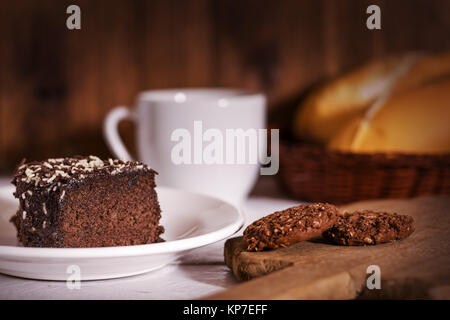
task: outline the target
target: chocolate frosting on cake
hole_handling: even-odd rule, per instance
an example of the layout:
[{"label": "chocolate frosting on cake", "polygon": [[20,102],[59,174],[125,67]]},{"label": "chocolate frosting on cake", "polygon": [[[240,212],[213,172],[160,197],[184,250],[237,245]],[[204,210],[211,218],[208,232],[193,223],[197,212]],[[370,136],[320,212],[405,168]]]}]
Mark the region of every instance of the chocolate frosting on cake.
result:
[{"label": "chocolate frosting on cake", "polygon": [[47,187],[58,183],[63,184],[71,179],[82,180],[91,175],[99,173],[105,173],[113,175],[126,171],[143,170],[150,170],[156,172],[143,163],[139,162],[126,161],[115,159],[102,160],[95,156],[78,156],[71,158],[52,158],[39,162],[33,162],[25,163],[26,159],[22,160],[14,174],[13,184],[17,186],[21,182],[41,187]]}]

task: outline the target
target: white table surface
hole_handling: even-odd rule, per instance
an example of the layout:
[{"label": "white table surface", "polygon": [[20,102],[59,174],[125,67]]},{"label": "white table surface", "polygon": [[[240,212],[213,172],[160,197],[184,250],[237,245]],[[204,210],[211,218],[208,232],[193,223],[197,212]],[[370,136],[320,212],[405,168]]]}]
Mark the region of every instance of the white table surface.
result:
[{"label": "white table surface", "polygon": [[[118,279],[91,281],[82,281],[80,289],[68,289],[65,282],[22,279],[0,274],[0,299],[194,299],[215,293],[238,284],[231,272],[224,263],[223,252],[224,240],[192,251],[177,261],[158,270],[141,275]],[[247,225],[256,219],[273,212],[299,203],[285,198],[284,198],[277,184],[275,177],[262,176],[255,187],[251,195],[243,207]],[[5,178],[0,178],[0,185],[10,182]],[[242,229],[238,234],[242,234]]]}]

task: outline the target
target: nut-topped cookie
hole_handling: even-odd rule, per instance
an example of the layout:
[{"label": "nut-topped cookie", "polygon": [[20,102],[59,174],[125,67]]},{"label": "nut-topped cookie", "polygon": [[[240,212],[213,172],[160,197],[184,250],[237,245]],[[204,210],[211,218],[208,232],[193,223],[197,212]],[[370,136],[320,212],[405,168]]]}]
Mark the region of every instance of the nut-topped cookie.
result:
[{"label": "nut-topped cookie", "polygon": [[389,242],[406,238],[413,233],[415,229],[414,224],[414,220],[411,216],[398,214],[394,213],[378,212],[366,210],[367,211],[359,211],[351,213],[347,212],[338,216],[337,220],[334,226],[328,230],[324,232],[323,237],[328,240],[337,244],[353,246],[366,245],[374,245]]},{"label": "nut-topped cookie", "polygon": [[249,225],[244,231],[244,240],[247,242],[247,251],[259,251],[267,249],[273,249],[281,247],[286,247],[297,242],[304,241],[319,236],[326,230],[333,226],[336,220],[338,213],[338,208],[330,204],[322,203],[317,203],[313,204],[305,204],[289,208],[285,210],[273,213],[258,220]]}]

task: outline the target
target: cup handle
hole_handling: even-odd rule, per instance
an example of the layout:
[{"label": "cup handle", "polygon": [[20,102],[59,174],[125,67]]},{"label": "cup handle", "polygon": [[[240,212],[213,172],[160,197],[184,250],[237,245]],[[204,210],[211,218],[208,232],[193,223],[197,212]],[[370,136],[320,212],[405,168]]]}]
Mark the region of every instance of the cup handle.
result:
[{"label": "cup handle", "polygon": [[103,131],[104,137],[109,148],[112,153],[119,159],[132,162],[133,158],[128,151],[125,146],[119,134],[118,129],[118,125],[122,119],[128,119],[134,121],[134,118],[131,111],[127,107],[119,106],[110,111],[105,118],[103,124]]}]

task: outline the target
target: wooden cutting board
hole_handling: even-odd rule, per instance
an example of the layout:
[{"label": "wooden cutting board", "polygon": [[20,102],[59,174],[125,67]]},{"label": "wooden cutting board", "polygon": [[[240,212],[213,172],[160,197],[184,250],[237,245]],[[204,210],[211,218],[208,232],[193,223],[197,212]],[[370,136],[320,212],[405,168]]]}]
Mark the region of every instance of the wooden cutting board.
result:
[{"label": "wooden cutting board", "polygon": [[[230,289],[206,298],[209,299],[342,299],[365,298],[427,298],[450,299],[450,197],[427,197],[408,200],[386,200],[359,202],[343,207],[349,210],[370,209],[407,214],[414,217],[416,230],[409,238],[392,243],[362,247],[351,247],[328,244],[322,239],[302,242],[289,247],[270,251],[256,252],[247,252],[242,237],[230,239],[226,242],[224,253],[226,263],[237,279],[245,282]],[[367,267],[371,265],[378,265],[381,271],[381,289],[368,289],[366,284],[368,275]]]}]

